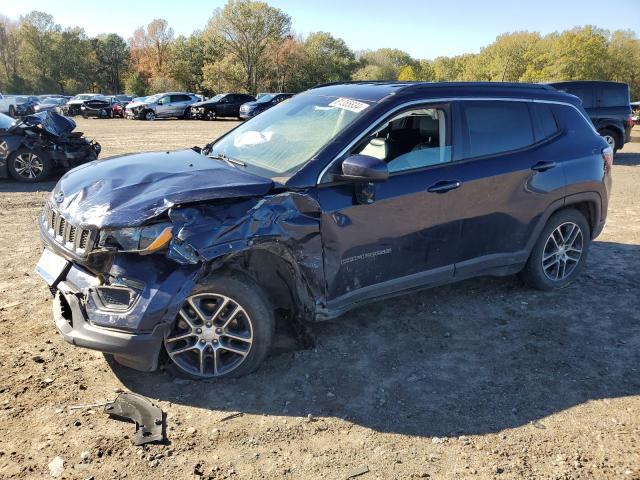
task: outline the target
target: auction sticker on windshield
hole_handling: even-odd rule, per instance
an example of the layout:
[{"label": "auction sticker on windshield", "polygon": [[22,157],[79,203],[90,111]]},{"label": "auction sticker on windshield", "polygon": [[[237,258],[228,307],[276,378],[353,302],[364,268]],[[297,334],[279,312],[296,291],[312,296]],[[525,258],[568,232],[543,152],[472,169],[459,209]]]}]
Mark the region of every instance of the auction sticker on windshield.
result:
[{"label": "auction sticker on windshield", "polygon": [[357,113],[361,112],[369,106],[368,104],[354,100],[345,98],[338,98],[329,104],[330,107],[335,107],[350,111]]}]

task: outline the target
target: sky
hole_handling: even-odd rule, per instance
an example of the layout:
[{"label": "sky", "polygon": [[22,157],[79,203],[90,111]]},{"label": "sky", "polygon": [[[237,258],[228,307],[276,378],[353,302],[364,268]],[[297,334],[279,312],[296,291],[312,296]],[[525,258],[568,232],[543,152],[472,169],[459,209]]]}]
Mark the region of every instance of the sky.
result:
[{"label": "sky", "polygon": [[[481,47],[491,43],[501,33],[524,30],[537,31],[543,34],[589,24],[610,30],[631,29],[640,35],[640,0],[534,0],[525,2],[516,0],[398,0],[266,0],[271,5],[279,8],[292,17],[292,28],[298,33],[305,35],[315,31],[327,31],[337,37],[342,37],[353,50],[374,49],[385,47],[402,49],[416,58],[432,59],[436,57],[478,52]],[[99,2],[64,0],[0,0],[0,13],[14,19],[33,10],[41,10],[53,15],[55,21],[65,27],[80,26],[91,36],[114,32],[128,39],[136,28],[156,18],[165,18],[177,34],[187,34],[204,27],[216,7],[222,7],[227,0],[112,0]]]}]

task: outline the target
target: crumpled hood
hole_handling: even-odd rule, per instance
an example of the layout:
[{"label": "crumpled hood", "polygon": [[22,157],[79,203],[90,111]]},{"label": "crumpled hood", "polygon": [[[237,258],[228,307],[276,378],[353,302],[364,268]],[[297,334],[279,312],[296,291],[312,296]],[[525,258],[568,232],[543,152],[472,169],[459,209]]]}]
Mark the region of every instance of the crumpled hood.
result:
[{"label": "crumpled hood", "polygon": [[51,194],[52,205],[70,222],[78,226],[100,228],[106,227],[115,228],[140,225],[175,205],[224,198],[239,198],[265,195],[272,187],[273,183],[270,179],[251,174],[237,168],[199,154],[190,149],[172,152],[156,152],[122,156],[91,162],[71,170],[61,178]]},{"label": "crumpled hood", "polygon": [[154,102],[131,102],[126,105],[126,109],[130,109],[129,110],[142,106],[147,105]]}]

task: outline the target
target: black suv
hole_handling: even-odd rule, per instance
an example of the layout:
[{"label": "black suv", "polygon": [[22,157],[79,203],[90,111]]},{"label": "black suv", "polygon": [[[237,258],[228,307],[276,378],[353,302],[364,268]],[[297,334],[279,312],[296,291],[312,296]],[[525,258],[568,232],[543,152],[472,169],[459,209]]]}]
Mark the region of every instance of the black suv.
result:
[{"label": "black suv", "polygon": [[630,141],[631,131],[633,127],[632,110],[630,103],[630,93],[628,84],[614,82],[600,81],[569,81],[565,82],[557,82],[548,84],[559,90],[575,95],[581,99],[584,108],[598,131],[606,140],[609,145],[616,151],[622,149],[625,143]]},{"label": "black suv", "polygon": [[247,94],[235,93],[226,93],[224,94],[219,94],[207,100],[193,104],[191,109],[192,117],[203,120],[214,120],[219,117],[231,117],[240,118],[240,108],[244,103],[255,101],[255,97]]},{"label": "black suv", "polygon": [[121,156],[82,166],[66,174],[57,184],[38,220],[45,249],[36,269],[54,293],[54,319],[58,330],[69,343],[114,354],[116,361],[140,370],[155,370],[162,358],[171,372],[191,378],[238,376],[256,369],[269,350],[276,322],[302,323],[336,317],[366,302],[412,290],[450,283],[480,275],[510,275],[520,272],[526,283],[543,291],[566,286],[583,270],[590,243],[604,227],[611,184],[612,150],[592,126],[578,99],[547,86],[520,84],[370,82],[327,85],[304,92],[250,120],[202,148]]}]

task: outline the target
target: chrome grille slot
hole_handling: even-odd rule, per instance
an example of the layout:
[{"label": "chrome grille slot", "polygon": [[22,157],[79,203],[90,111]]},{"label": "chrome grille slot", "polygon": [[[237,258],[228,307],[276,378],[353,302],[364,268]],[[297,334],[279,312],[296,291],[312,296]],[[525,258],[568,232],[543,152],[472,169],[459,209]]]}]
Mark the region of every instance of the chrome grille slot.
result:
[{"label": "chrome grille slot", "polygon": [[89,235],[89,231],[87,230],[82,230],[80,235],[80,239],[78,243],[78,248],[82,250],[86,249],[88,243]]},{"label": "chrome grille slot", "polygon": [[49,204],[46,204],[44,210],[42,218],[43,230],[51,240],[77,255],[84,256],[90,252],[97,237],[97,232],[79,227],[71,224],[58,212]]}]

